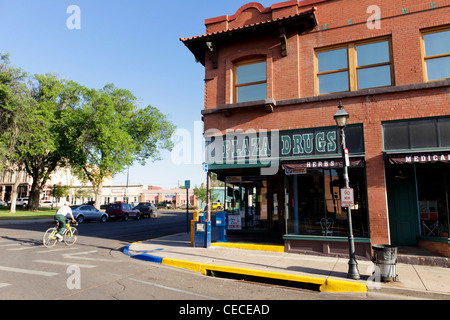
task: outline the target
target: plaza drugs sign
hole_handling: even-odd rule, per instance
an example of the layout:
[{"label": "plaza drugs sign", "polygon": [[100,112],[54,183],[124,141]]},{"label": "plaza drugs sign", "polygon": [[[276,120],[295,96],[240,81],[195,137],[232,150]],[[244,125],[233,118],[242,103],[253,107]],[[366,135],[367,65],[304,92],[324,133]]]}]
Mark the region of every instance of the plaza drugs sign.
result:
[{"label": "plaza drugs sign", "polygon": [[[339,156],[341,153],[341,144],[336,127],[327,128],[302,129],[282,131],[274,130],[270,131],[264,130],[248,130],[244,133],[243,130],[227,130],[227,135],[221,135],[207,136],[207,132],[205,132],[206,144],[206,163],[213,164],[266,164],[276,159],[277,161],[308,158],[320,158],[320,156]],[[347,127],[346,135],[350,152],[355,153],[363,152],[362,133],[362,126]]]}]

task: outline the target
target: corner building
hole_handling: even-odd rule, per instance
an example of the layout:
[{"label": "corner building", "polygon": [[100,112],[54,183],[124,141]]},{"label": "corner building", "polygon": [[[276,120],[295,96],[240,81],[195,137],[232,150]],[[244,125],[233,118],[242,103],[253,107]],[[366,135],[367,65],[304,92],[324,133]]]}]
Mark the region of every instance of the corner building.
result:
[{"label": "corner building", "polygon": [[341,103],[350,116],[345,132],[349,157],[349,172],[350,186],[354,191],[354,205],[351,209],[357,256],[369,258],[372,244],[390,244],[402,246],[420,246],[449,257],[450,162],[450,1],[393,1],[339,0],[282,1],[267,8],[254,2],[242,6],[235,13],[205,20],[206,34],[180,39],[205,68],[205,105],[202,113],[205,130],[207,161],[210,170],[226,183],[226,208],[230,215],[230,231],[284,242],[286,252],[306,252],[348,256],[347,210],[341,209],[340,188],[344,187],[342,152],[340,134],[333,117]]}]

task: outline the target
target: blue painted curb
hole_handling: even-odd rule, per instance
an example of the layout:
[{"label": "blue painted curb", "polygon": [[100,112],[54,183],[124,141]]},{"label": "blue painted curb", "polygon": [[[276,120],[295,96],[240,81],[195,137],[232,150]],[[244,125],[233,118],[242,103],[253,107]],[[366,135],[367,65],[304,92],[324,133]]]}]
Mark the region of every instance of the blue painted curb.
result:
[{"label": "blue painted curb", "polygon": [[131,244],[129,244],[124,248],[123,253],[133,258],[145,261],[153,262],[161,264],[163,259],[164,258],[152,255],[151,255],[144,253],[133,255],[129,253],[129,248]]}]

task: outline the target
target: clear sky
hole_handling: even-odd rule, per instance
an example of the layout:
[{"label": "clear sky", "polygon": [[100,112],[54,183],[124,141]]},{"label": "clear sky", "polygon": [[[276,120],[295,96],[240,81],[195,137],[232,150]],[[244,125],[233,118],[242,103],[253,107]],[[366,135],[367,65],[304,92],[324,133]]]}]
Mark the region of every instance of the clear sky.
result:
[{"label": "clear sky", "polygon": [[[223,15],[233,15],[242,5],[253,1],[241,0],[178,0],[166,1],[142,0],[0,0],[0,53],[10,53],[11,64],[33,74],[57,73],[63,78],[75,81],[87,87],[99,89],[109,83],[114,83],[117,87],[127,89],[140,99],[142,106],[152,105],[162,111],[176,125],[183,137],[190,135],[191,157],[180,157],[167,151],[162,151],[163,161],[149,162],[144,166],[138,164],[130,168],[129,183],[152,185],[171,188],[183,185],[185,180],[191,180],[191,186],[199,185],[206,180],[201,158],[194,155],[194,145],[199,146],[202,132],[201,111],[204,105],[204,68],[200,63],[196,63],[193,55],[178,38],[205,34],[204,20]],[[67,9],[74,4],[80,9],[80,29],[70,29],[66,24],[73,25],[74,11]],[[127,171],[114,177],[114,184],[125,184],[127,180]],[[261,5],[267,7],[282,0],[260,0]]]}]

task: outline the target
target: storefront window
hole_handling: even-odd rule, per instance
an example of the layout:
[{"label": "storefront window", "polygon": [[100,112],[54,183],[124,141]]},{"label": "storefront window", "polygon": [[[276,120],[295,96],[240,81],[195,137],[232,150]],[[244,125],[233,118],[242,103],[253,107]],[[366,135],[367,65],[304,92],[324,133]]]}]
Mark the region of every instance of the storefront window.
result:
[{"label": "storefront window", "polygon": [[418,194],[419,208],[421,235],[425,237],[440,237],[449,238],[449,232],[450,197],[450,164],[446,163],[430,163],[426,164],[416,164],[416,170],[417,186]]},{"label": "storefront window", "polygon": [[228,230],[267,230],[268,226],[268,197],[267,180],[263,178],[241,179],[241,177],[235,177],[236,180],[242,180],[240,181],[235,181],[227,184],[226,209],[229,215],[229,221]]},{"label": "storefront window", "polygon": [[[343,172],[343,168],[318,168],[305,170],[303,174],[292,175],[288,177],[290,186],[290,202],[288,207],[287,224],[287,234],[291,234],[321,236],[348,236],[347,210],[341,207],[340,196],[340,188],[344,188]],[[351,208],[353,221],[353,234],[358,237],[369,237],[368,226],[367,211],[366,188],[364,168],[349,168],[350,187],[354,189],[355,206]]]}]

